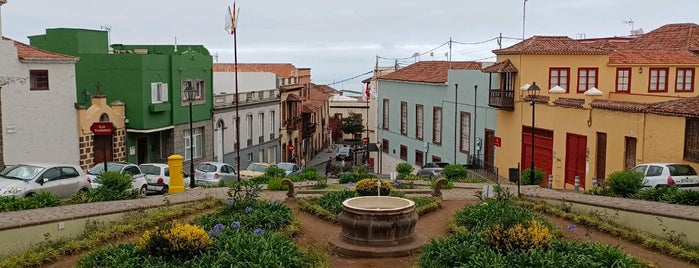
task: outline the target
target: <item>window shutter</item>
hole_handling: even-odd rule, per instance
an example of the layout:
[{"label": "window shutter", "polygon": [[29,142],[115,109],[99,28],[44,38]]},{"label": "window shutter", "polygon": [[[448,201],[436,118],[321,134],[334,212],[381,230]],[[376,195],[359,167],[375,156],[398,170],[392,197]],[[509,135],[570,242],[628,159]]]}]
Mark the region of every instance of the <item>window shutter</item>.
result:
[{"label": "window shutter", "polygon": [[162,102],[168,102],[168,84],[166,83],[161,83],[161,98]]},{"label": "window shutter", "polygon": [[151,103],[158,103],[158,83],[151,83]]}]

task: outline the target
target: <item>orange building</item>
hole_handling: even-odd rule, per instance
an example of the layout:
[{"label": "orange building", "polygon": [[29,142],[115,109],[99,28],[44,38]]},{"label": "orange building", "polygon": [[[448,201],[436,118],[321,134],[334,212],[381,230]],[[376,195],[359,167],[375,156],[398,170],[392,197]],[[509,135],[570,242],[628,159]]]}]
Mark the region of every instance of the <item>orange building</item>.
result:
[{"label": "orange building", "polygon": [[[496,162],[501,176],[508,177],[508,168],[517,167],[520,162],[523,169],[530,168],[532,140],[534,135],[534,165],[553,177],[553,188],[572,189],[576,175],[580,178],[580,187],[590,189],[593,176],[603,181],[611,172],[629,169],[637,164],[652,162],[676,162],[690,164],[699,170],[699,93],[696,72],[699,62],[699,25],[691,23],[667,25],[637,37],[576,40],[560,36],[534,36],[510,47],[492,51],[498,56],[498,63],[483,70],[499,77],[499,84],[490,86],[489,106],[499,108],[496,137],[502,142],[496,150]],[[541,88],[540,95],[530,98],[528,87],[534,83]]]}]

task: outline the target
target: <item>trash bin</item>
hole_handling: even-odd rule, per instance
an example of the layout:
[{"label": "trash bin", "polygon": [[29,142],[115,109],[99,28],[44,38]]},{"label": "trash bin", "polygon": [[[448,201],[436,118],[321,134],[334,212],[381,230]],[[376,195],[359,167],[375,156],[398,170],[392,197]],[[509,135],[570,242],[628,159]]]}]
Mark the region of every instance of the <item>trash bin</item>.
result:
[{"label": "trash bin", "polygon": [[509,168],[509,181],[511,182],[515,182],[519,181],[520,174],[519,169],[520,168]]}]

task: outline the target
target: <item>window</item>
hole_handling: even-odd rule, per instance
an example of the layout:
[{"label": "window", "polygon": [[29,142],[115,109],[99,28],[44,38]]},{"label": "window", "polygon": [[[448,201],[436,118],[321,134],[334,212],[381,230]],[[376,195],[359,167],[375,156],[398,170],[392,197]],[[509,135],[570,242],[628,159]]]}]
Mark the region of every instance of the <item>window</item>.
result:
[{"label": "window", "polygon": [[424,129],[423,126],[424,116],[423,105],[419,104],[416,104],[416,131],[415,138],[419,140],[423,140]]},{"label": "window", "polygon": [[416,150],[415,153],[415,164],[418,166],[423,166],[424,162],[424,153],[421,151]]},{"label": "window", "polygon": [[335,119],[342,120],[343,117],[342,113],[335,113],[334,116]]},{"label": "window", "polygon": [[549,73],[549,88],[552,88],[558,85],[566,90],[566,94],[568,92],[569,78],[569,76],[570,68],[550,68]]},{"label": "window", "polygon": [[501,85],[500,85],[502,90],[508,90],[512,91],[513,89],[513,73],[501,73]]},{"label": "window", "polygon": [[694,68],[677,68],[676,81],[676,92],[693,92],[694,72]]},{"label": "window", "polygon": [[400,131],[401,135],[407,135],[407,103],[405,102],[401,102],[401,118]]},{"label": "window", "polygon": [[434,107],[433,110],[433,143],[438,145],[441,144],[442,130],[442,108],[440,107]]},{"label": "window", "polygon": [[190,154],[191,150],[192,143],[190,137],[194,140],[193,146],[194,154],[194,158],[198,158],[202,157],[202,149],[203,145],[202,136],[203,128],[195,128],[193,132],[193,138],[190,134],[189,129],[185,130],[183,134],[184,136],[184,148],[185,152],[184,153],[185,161],[192,159]]},{"label": "window", "polygon": [[276,135],[276,122],[275,111],[270,111],[270,135],[271,137],[275,137]]},{"label": "window", "polygon": [[699,118],[686,118],[685,140],[684,159],[685,160],[699,163]]},{"label": "window", "polygon": [[49,90],[49,83],[48,70],[30,70],[30,90]]},{"label": "window", "polygon": [[382,149],[383,153],[389,153],[389,141],[386,139],[382,139]]},{"label": "window", "polygon": [[403,145],[400,145],[400,159],[405,160],[403,161],[407,161],[407,146]]},{"label": "window", "polygon": [[383,101],[382,112],[383,118],[382,127],[384,130],[388,130],[389,126],[389,101],[388,99],[384,99]]},{"label": "window", "polygon": [[79,174],[74,168],[70,167],[61,167],[62,174],[62,178],[65,178],[63,179],[78,177],[79,175]]},{"label": "window", "polygon": [[151,103],[155,104],[159,103],[163,103],[168,101],[168,87],[167,83],[156,82],[152,82],[154,83],[151,83]]},{"label": "window", "polygon": [[253,130],[253,115],[251,114],[247,114],[249,115],[246,115],[247,136],[247,146],[252,146]]},{"label": "window", "polygon": [[667,92],[668,72],[668,68],[650,68],[649,75],[649,92]]},{"label": "window", "polygon": [[630,91],[631,73],[631,68],[617,68],[616,79],[616,92],[621,93],[629,93]]},{"label": "window", "polygon": [[460,112],[460,151],[464,153],[469,153],[470,143],[470,113],[466,112]]},{"label": "window", "polygon": [[432,162],[441,162],[441,157],[433,155],[432,158]]},{"label": "window", "polygon": [[264,125],[265,125],[264,119],[265,115],[262,111],[260,114],[259,112],[259,117],[260,131],[259,135],[260,143],[264,142],[264,137],[265,129]]},{"label": "window", "polygon": [[589,89],[593,87],[597,87],[597,82],[598,68],[578,68],[578,93],[583,93]]},{"label": "window", "polygon": [[187,100],[184,91],[187,87],[190,87],[195,90],[195,99],[193,100],[203,100],[205,89],[204,81],[200,79],[186,79],[188,80],[183,80],[182,85],[182,98],[183,100]]}]

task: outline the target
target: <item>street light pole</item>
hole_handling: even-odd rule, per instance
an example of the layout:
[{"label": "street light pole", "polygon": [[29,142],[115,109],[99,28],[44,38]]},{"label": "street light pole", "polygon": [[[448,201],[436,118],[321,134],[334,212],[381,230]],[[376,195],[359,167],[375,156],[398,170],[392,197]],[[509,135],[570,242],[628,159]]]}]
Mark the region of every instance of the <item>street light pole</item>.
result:
[{"label": "street light pole", "polygon": [[185,92],[185,96],[189,103],[189,128],[190,140],[189,138],[190,148],[190,188],[195,188],[194,167],[194,151],[193,128],[192,105],[194,100],[196,91],[192,89],[191,85],[187,85],[184,91]]},{"label": "street light pole", "polygon": [[458,116],[458,83],[455,83],[455,96],[454,105],[455,109],[454,114],[454,153],[453,164],[457,164],[457,146],[457,139],[458,141],[457,132],[457,128],[459,125],[457,124]]},{"label": "street light pole", "polygon": [[[532,116],[531,139],[531,156],[530,171],[530,175],[529,179],[531,181],[535,181],[535,163],[534,159],[535,157],[534,153],[535,147],[535,109],[536,99],[540,91],[540,89],[534,81],[528,90],[528,95],[530,99],[532,106]],[[517,195],[520,195],[519,191]],[[519,186],[519,179],[518,184]]]}]

